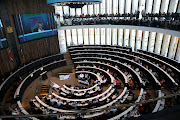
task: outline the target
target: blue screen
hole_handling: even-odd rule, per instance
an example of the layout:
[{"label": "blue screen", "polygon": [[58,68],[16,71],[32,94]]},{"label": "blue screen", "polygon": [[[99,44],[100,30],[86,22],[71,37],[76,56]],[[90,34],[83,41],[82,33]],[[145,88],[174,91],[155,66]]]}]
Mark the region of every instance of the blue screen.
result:
[{"label": "blue screen", "polygon": [[41,13],[37,14],[29,14],[15,15],[14,17],[17,31],[19,40],[20,42],[21,43],[36,39],[40,38],[45,37],[56,35],[57,35],[56,23],[54,17],[53,13]]}]

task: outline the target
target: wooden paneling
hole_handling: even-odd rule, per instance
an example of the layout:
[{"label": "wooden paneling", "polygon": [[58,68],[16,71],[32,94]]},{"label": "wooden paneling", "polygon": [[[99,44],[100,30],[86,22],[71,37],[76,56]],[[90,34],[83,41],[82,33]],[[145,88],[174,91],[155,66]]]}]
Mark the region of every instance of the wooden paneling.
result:
[{"label": "wooden paneling", "polygon": [[[31,61],[37,60],[37,59],[51,55],[59,53],[59,45],[58,38],[57,36],[53,36],[30,41],[22,44],[19,44],[14,22],[13,15],[22,14],[44,13],[52,13],[55,11],[53,6],[47,5],[46,0],[5,0],[6,7],[8,12],[13,30],[17,47],[21,61],[26,64],[30,62]],[[16,63],[11,62],[9,58],[8,50],[9,49],[11,49],[11,45],[9,43],[9,48],[7,49],[1,50],[0,51],[0,62],[1,60],[0,69],[0,77],[5,74],[13,70],[13,69],[17,68],[15,64]],[[24,57],[21,57],[20,51],[20,47],[22,48],[24,55]],[[6,23],[3,20],[3,16],[1,16],[3,24],[4,23]],[[9,42],[8,36],[7,35],[8,44]]]}]

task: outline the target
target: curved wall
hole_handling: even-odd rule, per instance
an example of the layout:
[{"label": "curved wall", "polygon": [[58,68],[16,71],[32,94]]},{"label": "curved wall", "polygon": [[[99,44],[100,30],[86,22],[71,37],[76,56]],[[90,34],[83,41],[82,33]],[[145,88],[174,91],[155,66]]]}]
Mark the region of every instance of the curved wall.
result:
[{"label": "curved wall", "polygon": [[180,32],[178,31],[171,30],[167,29],[160,28],[148,27],[140,26],[124,25],[79,25],[77,26],[66,26],[60,27],[60,30],[73,29],[79,29],[83,28],[81,29],[90,28],[112,28],[116,29],[114,28],[121,29],[129,29],[146,31],[160,33],[166,34],[178,37],[180,37]]},{"label": "curved wall", "polygon": [[[60,30],[58,31],[59,43],[63,46],[86,44],[86,45],[91,44],[113,45],[126,46],[132,47],[132,51],[140,49],[158,54],[167,57],[171,59],[174,59],[180,62],[180,32],[176,31],[158,28],[146,27],[140,26],[120,25],[81,25],[79,26],[68,26],[60,27]],[[62,51],[66,51],[66,47],[61,47]]]}]

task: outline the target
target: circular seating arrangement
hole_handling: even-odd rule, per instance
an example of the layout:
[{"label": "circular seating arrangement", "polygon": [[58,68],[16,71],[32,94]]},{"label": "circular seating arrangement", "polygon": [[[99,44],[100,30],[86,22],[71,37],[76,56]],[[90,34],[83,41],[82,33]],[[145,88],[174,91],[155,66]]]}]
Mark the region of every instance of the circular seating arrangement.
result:
[{"label": "circular seating arrangement", "polygon": [[[136,117],[143,115],[147,113],[152,113],[160,111],[164,109],[166,103],[166,99],[158,100],[154,102],[139,104],[134,104],[129,107],[121,107],[122,104],[137,103],[146,100],[152,100],[155,98],[159,98],[163,96],[172,94],[178,91],[179,81],[179,63],[175,63],[170,60],[166,59],[166,60],[171,62],[162,61],[160,58],[162,57],[153,57],[156,56],[141,50],[134,52],[132,52],[130,47],[110,46],[100,45],[96,46],[90,45],[83,45],[78,46],[69,46],[69,52],[74,64],[75,70],[75,76],[79,83],[89,86],[87,87],[81,87],[83,86],[76,87],[66,84],[61,86],[51,80],[50,81],[50,86],[52,87],[52,91],[48,95],[44,95],[41,99],[37,94],[31,102],[31,107],[39,113],[46,114],[61,114],[56,118],[71,119],[76,119],[80,118],[85,119],[111,119],[113,120],[125,118]],[[20,113],[27,115],[30,114],[22,107],[21,100],[22,96],[27,86],[31,82],[27,80],[33,81],[38,75],[44,71],[49,71],[62,66],[56,64],[56,62],[53,62],[42,67],[34,71],[27,76],[19,86],[13,98],[18,98],[17,103]],[[46,69],[49,65],[56,66],[51,69]],[[33,119],[42,119],[40,118],[30,117],[28,118]],[[173,102],[171,99],[168,103]],[[34,79],[33,76],[37,76]],[[58,61],[62,62],[63,60]]]}]

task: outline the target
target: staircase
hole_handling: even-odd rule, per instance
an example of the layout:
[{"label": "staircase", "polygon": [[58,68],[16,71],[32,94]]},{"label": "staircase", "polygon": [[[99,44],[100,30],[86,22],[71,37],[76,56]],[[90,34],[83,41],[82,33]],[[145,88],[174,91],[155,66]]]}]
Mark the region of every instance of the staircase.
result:
[{"label": "staircase", "polygon": [[48,95],[49,91],[49,87],[46,85],[42,85],[40,94],[39,95],[40,100],[41,99],[45,96]]},{"label": "staircase", "polygon": [[69,65],[73,65],[73,62],[69,53],[69,52],[65,53],[64,54],[64,59],[66,59],[67,67]]}]

